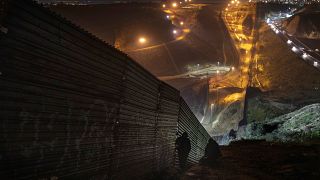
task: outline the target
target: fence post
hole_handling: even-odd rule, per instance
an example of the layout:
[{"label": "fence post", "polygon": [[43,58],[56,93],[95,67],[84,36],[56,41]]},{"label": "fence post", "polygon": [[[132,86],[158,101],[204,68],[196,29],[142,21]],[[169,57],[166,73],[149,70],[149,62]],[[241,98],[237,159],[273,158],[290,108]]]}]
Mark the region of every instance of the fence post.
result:
[{"label": "fence post", "polygon": [[127,86],[126,85],[127,73],[128,67],[128,63],[126,62],[122,73],[121,80],[121,86],[119,100],[117,110],[117,116],[114,122],[113,123],[112,147],[111,148],[110,158],[109,171],[108,175],[110,176],[110,179],[116,179],[116,175],[115,172],[117,172],[118,164],[118,158],[114,155],[120,150],[119,141],[119,137],[120,123],[121,105],[122,105],[124,100],[126,96],[125,95]]},{"label": "fence post", "polygon": [[156,162],[155,161],[156,169],[154,170],[158,171],[160,170],[160,166],[161,166],[159,163],[159,159],[157,155],[158,151],[158,123],[160,107],[161,93],[161,85],[159,82],[158,91],[157,101],[156,112],[155,122],[154,129],[155,127],[154,140],[154,158]]},{"label": "fence post", "polygon": [[[176,140],[179,136],[179,125],[180,121],[181,107],[181,96],[179,99],[179,107],[178,116],[177,123],[176,134],[176,138],[175,138]],[[177,169],[179,166],[177,159],[177,153],[178,153],[175,145],[174,154],[174,165]]]}]

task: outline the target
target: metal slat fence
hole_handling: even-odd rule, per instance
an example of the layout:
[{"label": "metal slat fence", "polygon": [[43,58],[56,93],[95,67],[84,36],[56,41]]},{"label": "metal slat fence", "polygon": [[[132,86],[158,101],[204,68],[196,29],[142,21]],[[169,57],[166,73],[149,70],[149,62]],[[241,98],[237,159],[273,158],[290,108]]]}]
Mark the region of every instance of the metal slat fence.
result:
[{"label": "metal slat fence", "polygon": [[159,80],[123,53],[106,44],[92,35],[57,15],[29,0],[12,0],[5,3],[1,8],[1,27],[8,30],[0,32],[0,121],[1,125],[0,164],[0,176],[5,179],[50,179],[61,178],[96,179],[115,179],[140,178],[148,173],[174,166],[176,161],[175,141],[178,135],[188,131],[190,135],[192,150],[188,159],[192,163],[197,162],[202,155],[209,136],[182,99],[178,90]]},{"label": "metal slat fence", "polygon": [[188,162],[191,164],[197,163],[203,156],[204,155],[205,147],[210,137],[210,136],[199,122],[186,103],[183,99],[184,98],[180,98],[180,110],[178,124],[178,134],[182,136],[182,133],[187,132],[190,140],[191,142],[191,150],[188,157]]}]

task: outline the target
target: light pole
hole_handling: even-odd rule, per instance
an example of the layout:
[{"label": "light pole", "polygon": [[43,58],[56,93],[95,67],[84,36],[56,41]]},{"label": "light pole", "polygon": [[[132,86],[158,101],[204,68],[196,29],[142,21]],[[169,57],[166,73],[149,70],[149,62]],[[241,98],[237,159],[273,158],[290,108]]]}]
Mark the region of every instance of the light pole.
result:
[{"label": "light pole", "polygon": [[217,89],[215,90],[217,91],[216,100],[217,100],[216,104],[218,107],[219,101],[218,97],[219,99],[218,89],[218,76],[220,72],[219,70],[219,66],[220,62],[218,60],[217,65],[218,63],[218,68],[216,74],[217,74],[216,79],[217,84],[216,82]]}]

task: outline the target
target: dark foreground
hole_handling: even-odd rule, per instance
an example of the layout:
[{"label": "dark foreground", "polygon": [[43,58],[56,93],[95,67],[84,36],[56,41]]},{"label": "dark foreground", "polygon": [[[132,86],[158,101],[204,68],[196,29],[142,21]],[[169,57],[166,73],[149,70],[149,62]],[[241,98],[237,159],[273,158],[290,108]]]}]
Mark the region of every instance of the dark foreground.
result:
[{"label": "dark foreground", "polygon": [[234,143],[229,146],[221,147],[222,157],[216,164],[214,167],[208,167],[200,165],[195,165],[191,167],[185,172],[181,174],[172,172],[166,173],[165,177],[162,175],[151,179],[171,179],[194,180],[231,179],[239,180],[240,179],[248,180],[255,179],[259,180],[292,179],[320,179],[320,143],[312,143],[311,145],[275,144],[262,141],[243,141]]},{"label": "dark foreground", "polygon": [[286,145],[274,144],[261,141],[255,141],[253,142],[239,142],[231,144],[230,146],[222,147],[223,156],[216,166],[211,168],[198,165],[191,167],[182,178],[186,180],[197,179],[320,179],[320,144],[304,145]]}]

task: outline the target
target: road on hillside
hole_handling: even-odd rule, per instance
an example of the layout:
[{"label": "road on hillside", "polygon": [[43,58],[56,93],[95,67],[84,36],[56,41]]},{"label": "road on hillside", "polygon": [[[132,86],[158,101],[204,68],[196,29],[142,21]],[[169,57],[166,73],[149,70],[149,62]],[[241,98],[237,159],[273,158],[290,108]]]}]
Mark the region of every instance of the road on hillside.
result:
[{"label": "road on hillside", "polygon": [[[290,47],[293,52],[300,56],[302,60],[314,67],[320,70],[320,56],[319,49],[315,49],[311,47],[304,42],[303,42],[298,38],[294,36],[289,34],[283,27],[282,29],[281,23],[275,18],[271,18],[276,20],[267,20],[270,22],[267,22],[274,31],[276,35],[277,35]],[[305,40],[305,41],[309,41],[308,40]],[[309,40],[310,41],[312,41],[313,40]]]},{"label": "road on hillside", "polygon": [[[219,98],[230,97],[230,93],[239,93],[238,86],[239,59],[232,40],[222,18],[222,12],[227,4],[223,1],[211,4],[187,4],[178,8],[164,8],[160,5],[148,4],[138,4],[133,5],[129,4],[107,5],[73,6],[56,6],[51,8],[105,41],[114,45],[131,56],[135,60],[148,70],[161,79],[166,76],[165,81],[180,90],[182,95],[197,117],[210,130],[212,123],[225,106],[229,106],[230,100],[227,104],[221,103],[221,108],[219,108],[219,103],[214,106],[214,102],[220,102]],[[226,80],[222,83],[221,79],[230,79],[231,81]],[[118,12],[127,12],[122,14]]]}]

